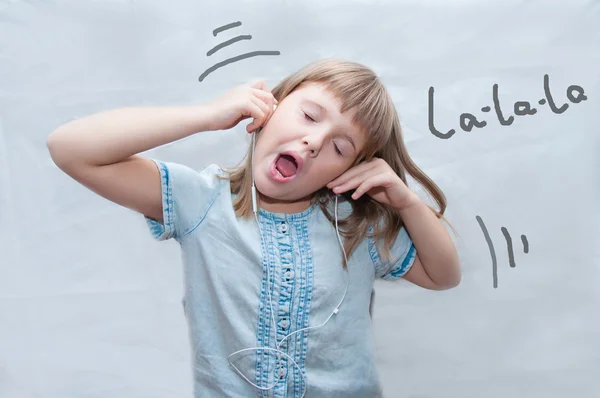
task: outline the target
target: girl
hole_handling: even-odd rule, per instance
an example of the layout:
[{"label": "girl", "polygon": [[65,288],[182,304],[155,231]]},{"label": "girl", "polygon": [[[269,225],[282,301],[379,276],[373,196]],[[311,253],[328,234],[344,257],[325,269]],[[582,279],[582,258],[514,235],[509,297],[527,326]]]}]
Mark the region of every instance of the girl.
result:
[{"label": "girl", "polygon": [[[381,397],[371,326],[370,305],[375,277],[390,280],[403,278],[426,289],[445,290],[458,285],[461,272],[455,247],[440,220],[447,204],[441,191],[411,160],[404,145],[397,113],[389,94],[372,70],[360,64],[338,59],[325,59],[309,64],[283,80],[272,92],[261,81],[238,87],[213,101],[199,106],[167,107],[134,107],[103,112],[64,124],[50,134],[47,144],[54,162],[74,179],[105,198],[143,214],[156,240],[174,239],[181,245],[185,276],[184,308],[189,326],[196,397]],[[245,161],[230,171],[213,164],[198,172],[184,165],[143,158],[136,154],[200,132],[232,128],[246,118],[254,119],[245,129],[254,136]],[[423,185],[436,201],[440,209],[432,209],[407,187],[406,173]]]}]

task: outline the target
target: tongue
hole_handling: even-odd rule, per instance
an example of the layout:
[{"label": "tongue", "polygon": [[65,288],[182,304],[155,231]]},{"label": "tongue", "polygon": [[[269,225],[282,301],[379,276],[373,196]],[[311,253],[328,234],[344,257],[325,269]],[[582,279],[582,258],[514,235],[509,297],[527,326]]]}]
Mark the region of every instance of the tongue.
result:
[{"label": "tongue", "polygon": [[297,166],[295,162],[291,156],[287,155],[281,155],[276,163],[276,167],[279,172],[285,177],[291,176],[295,174],[297,170]]}]

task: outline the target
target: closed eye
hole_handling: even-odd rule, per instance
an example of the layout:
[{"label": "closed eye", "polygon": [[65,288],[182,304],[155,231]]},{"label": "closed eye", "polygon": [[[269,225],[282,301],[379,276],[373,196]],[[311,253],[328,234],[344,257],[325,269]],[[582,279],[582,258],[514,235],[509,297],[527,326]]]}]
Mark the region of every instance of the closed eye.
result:
[{"label": "closed eye", "polygon": [[342,156],[342,155],[341,151],[340,151],[338,146],[334,143],[334,147],[337,154],[341,156]]},{"label": "closed eye", "polygon": [[307,119],[313,122],[315,122],[315,120],[309,115],[305,112],[303,112],[305,117],[305,119]]}]

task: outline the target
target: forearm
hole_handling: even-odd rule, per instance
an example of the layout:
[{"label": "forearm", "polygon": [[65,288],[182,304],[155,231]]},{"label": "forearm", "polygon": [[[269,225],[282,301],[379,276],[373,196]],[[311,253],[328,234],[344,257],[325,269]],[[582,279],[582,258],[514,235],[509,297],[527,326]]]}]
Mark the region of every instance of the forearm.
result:
[{"label": "forearm", "polygon": [[98,166],[116,163],[134,155],[159,146],[185,138],[198,132],[210,130],[210,110],[205,106],[196,106],[128,107],[99,112],[61,125],[48,136],[47,144],[53,159],[57,164],[75,163]]},{"label": "forearm", "polygon": [[422,200],[416,196],[410,204],[398,210],[404,222],[406,228],[415,246],[420,261],[428,276],[437,286],[456,286],[460,282],[461,276],[460,264],[455,246],[441,221]]}]

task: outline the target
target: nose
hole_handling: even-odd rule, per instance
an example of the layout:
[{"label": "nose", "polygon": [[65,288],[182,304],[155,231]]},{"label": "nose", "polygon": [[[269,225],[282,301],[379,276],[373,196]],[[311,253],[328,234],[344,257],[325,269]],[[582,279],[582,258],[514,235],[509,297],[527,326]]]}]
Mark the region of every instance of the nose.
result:
[{"label": "nose", "polygon": [[302,139],[302,143],[310,150],[311,157],[317,157],[323,145],[324,138],[320,134],[314,133],[306,136]]}]

